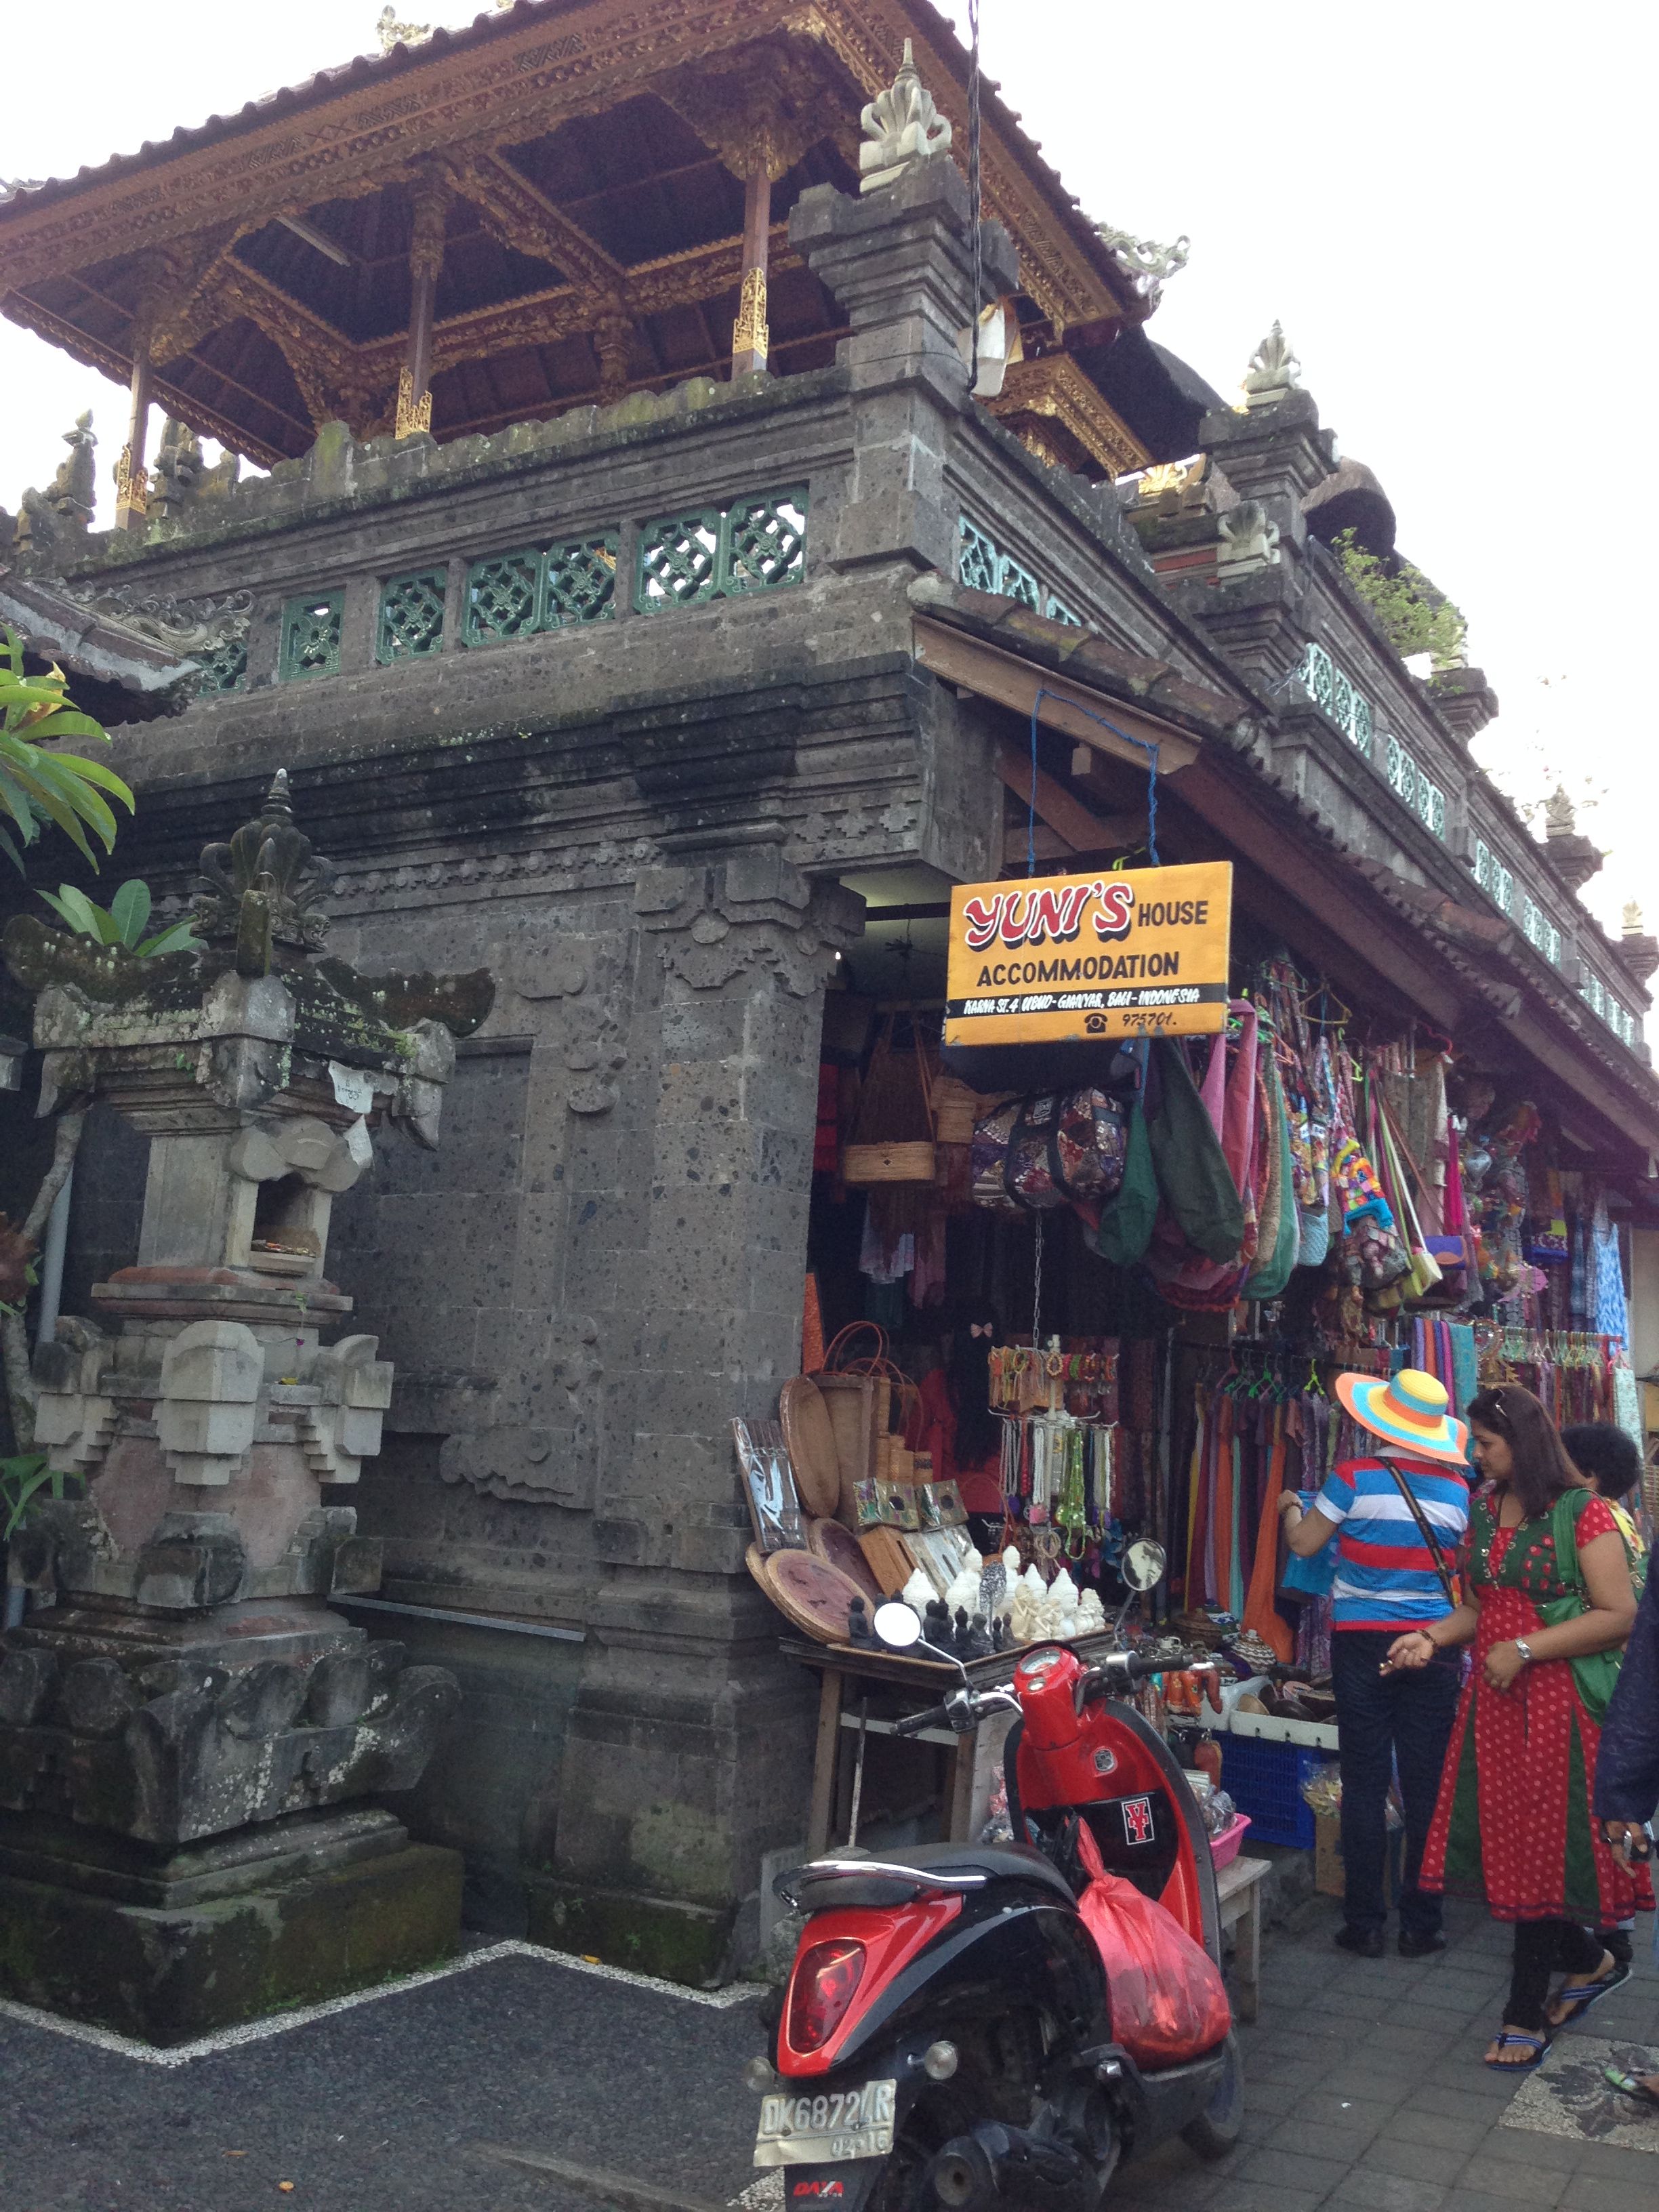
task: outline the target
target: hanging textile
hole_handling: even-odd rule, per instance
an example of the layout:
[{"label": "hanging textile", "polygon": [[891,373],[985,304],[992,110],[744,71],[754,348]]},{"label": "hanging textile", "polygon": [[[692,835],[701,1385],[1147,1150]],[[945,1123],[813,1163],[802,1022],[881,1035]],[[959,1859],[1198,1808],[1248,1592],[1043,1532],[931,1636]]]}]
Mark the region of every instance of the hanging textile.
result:
[{"label": "hanging textile", "polygon": [[1629,1321],[1618,1236],[1609,1217],[1604,1194],[1598,1198],[1593,1219],[1591,1245],[1594,1259],[1595,1310],[1590,1326],[1600,1335],[1629,1342]]}]

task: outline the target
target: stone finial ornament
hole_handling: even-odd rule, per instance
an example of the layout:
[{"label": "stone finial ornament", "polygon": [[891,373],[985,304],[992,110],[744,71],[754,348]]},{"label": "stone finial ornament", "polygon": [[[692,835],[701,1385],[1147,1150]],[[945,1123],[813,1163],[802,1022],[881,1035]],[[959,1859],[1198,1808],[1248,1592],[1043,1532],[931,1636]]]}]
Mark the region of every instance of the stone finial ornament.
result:
[{"label": "stone finial ornament", "polygon": [[332,865],[313,854],[311,841],[295,828],[286,770],[276,772],[262,813],[240,828],[228,843],[209,844],[200,857],[201,873],[192,904],[197,932],[207,945],[234,944],[238,972],[248,975],[269,973],[273,943],[313,951],[323,944],[329,925],[322,903],[332,883]]},{"label": "stone finial ornament", "polygon": [[1299,363],[1278,320],[1251,357],[1243,386],[1246,407],[1251,410],[1279,404],[1293,391],[1300,388]]},{"label": "stone finial ornament", "polygon": [[198,436],[185,424],[170,416],[166,418],[152,469],[147,509],[154,519],[161,519],[176,513],[198,495],[205,470],[204,457]]},{"label": "stone finial ornament", "polygon": [[1190,239],[1184,233],[1168,246],[1149,240],[1136,240],[1131,233],[1097,224],[1097,234],[1139,296],[1157,304],[1164,282],[1185,267],[1190,253]]},{"label": "stone finial ornament", "polygon": [[1621,932],[1625,937],[1641,937],[1644,933],[1644,919],[1640,904],[1633,900],[1626,903],[1622,910]]},{"label": "stone finial ornament", "polygon": [[404,21],[398,19],[392,5],[387,4],[383,8],[376,24],[376,33],[380,51],[388,54],[398,43],[411,46],[423,42],[431,36],[432,27]]},{"label": "stone finial ornament", "polygon": [[1242,501],[1233,508],[1222,512],[1218,518],[1220,541],[1218,559],[1218,575],[1225,581],[1281,562],[1279,525],[1269,518],[1264,506],[1257,501]]},{"label": "stone finial ornament", "polygon": [[1544,817],[1547,836],[1572,835],[1576,830],[1576,814],[1573,804],[1563,787],[1558,785],[1555,793],[1545,802]]},{"label": "stone finial ornament", "polygon": [[892,183],[921,161],[948,152],[953,141],[951,122],[939,115],[915,66],[911,40],[904,42],[902,61],[893,84],[862,109],[860,122],[867,141],[860,147],[860,192],[865,194]]}]

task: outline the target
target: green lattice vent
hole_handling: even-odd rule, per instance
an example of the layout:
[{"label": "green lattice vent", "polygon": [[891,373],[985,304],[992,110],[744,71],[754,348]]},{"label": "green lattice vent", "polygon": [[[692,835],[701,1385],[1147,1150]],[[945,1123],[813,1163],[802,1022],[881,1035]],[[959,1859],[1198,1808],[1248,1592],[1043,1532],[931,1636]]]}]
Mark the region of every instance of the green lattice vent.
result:
[{"label": "green lattice vent", "polygon": [[468,574],[465,635],[467,645],[475,646],[571,624],[614,617],[618,538],[612,532],[558,543],[544,550],[530,548],[472,562]]},{"label": "green lattice vent", "polygon": [[245,686],[247,659],[247,639],[245,632],[198,647],[191,655],[200,665],[202,672],[197,685],[197,696],[215,696],[235,691]]},{"label": "green lattice vent", "polygon": [[798,488],[733,503],[730,507],[700,510],[651,520],[640,533],[634,602],[638,611],[649,612],[799,583],[804,574],[807,507],[806,490]]},{"label": "green lattice vent", "polygon": [[279,681],[303,680],[338,673],[344,604],[343,590],[292,599],[284,603],[282,618],[278,669]]},{"label": "green lattice vent", "polygon": [[435,568],[390,578],[383,586],[380,601],[377,654],[382,664],[433,655],[442,649],[447,573],[443,568]]}]

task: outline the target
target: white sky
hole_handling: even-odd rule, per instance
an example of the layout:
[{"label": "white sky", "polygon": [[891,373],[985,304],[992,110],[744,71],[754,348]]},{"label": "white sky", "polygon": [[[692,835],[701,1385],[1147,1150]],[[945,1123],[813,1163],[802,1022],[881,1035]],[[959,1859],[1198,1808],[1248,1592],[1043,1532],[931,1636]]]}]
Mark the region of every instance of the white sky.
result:
[{"label": "white sky", "polygon": [[[1399,514],[1401,546],[1468,616],[1470,658],[1486,670],[1504,710],[1478,749],[1488,767],[1523,801],[1562,779],[1576,797],[1603,793],[1579,823],[1609,854],[1587,900],[1613,930],[1631,896],[1659,923],[1659,855],[1644,829],[1659,794],[1650,678],[1651,502],[1635,430],[1644,412],[1634,373],[1651,349],[1651,91],[1659,51],[1653,9],[1593,0],[1561,12],[1484,0],[1395,0],[1386,11],[1347,0],[1279,0],[1264,10],[1224,0],[1121,6],[1106,0],[981,0],[985,66],[1091,216],[1160,240],[1188,233],[1193,252],[1150,329],[1228,395],[1270,322],[1282,320],[1326,422],[1381,478]],[[6,11],[8,100],[0,131],[0,176],[61,176],[374,48],[375,0],[284,0],[280,9],[226,7],[222,0],[59,0]],[[115,386],[0,320],[0,503],[51,477],[76,414],[94,409],[105,521],[125,409]],[[400,15],[457,25],[476,8],[408,3]]]}]

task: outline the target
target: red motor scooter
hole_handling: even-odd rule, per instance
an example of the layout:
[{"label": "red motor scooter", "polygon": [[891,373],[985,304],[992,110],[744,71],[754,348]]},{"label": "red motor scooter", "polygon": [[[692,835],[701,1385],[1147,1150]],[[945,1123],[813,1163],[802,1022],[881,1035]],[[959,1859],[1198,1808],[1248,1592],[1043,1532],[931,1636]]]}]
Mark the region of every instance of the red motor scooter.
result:
[{"label": "red motor scooter", "polygon": [[1201,2157],[1219,2157],[1237,2141],[1243,2110],[1241,2058],[1232,2033],[1181,2063],[1139,2065],[1116,2030],[1102,1954],[1078,1907],[1085,1881],[1066,1844],[1076,1814],[1086,1821],[1104,1867],[1159,1902],[1219,1967],[1219,1924],[1212,1857],[1200,1811],[1164,1741],[1120,1695],[1137,1677],[1206,1663],[1168,1648],[1114,1652],[1091,1666],[1058,1644],[1022,1654],[1010,1689],[956,1688],[939,1707],[898,1723],[901,1734],[945,1723],[965,1733],[990,1712],[1014,1710],[1005,1758],[1012,1832],[1034,1843],[915,1846],[881,1859],[828,1856],[779,1878],[778,1893],[807,1916],[782,2003],[773,2064],[757,2059],[745,2077],[763,2096],[755,2164],[782,2168],[787,2211],[821,2200],[858,2212],[1093,2212],[1119,2162],[1179,2133]]}]

